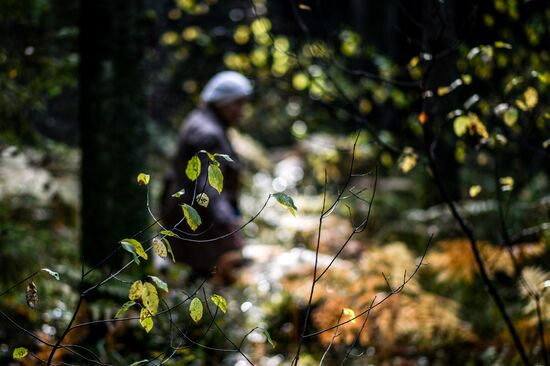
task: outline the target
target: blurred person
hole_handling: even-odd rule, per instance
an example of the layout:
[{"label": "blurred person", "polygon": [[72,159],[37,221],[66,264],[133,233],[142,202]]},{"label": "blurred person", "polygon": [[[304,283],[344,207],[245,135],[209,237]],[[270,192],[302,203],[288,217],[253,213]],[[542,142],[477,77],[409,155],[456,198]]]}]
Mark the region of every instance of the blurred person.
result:
[{"label": "blurred person", "polygon": [[[227,127],[236,127],[241,119],[245,102],[252,92],[252,86],[249,80],[239,73],[231,71],[223,71],[212,77],[201,92],[201,105],[189,114],[179,131],[177,153],[165,178],[164,191],[161,198],[161,215],[165,228],[170,229],[181,221],[174,231],[182,237],[191,240],[184,240],[168,237],[177,262],[185,262],[200,276],[209,276],[217,270],[229,272],[242,263],[242,253],[243,240],[240,232],[208,242],[193,242],[192,240],[214,239],[228,234],[238,229],[239,223],[238,197],[240,181],[239,176],[240,164],[227,135]],[[221,195],[207,183],[207,170],[210,159],[203,153],[198,154],[202,168],[196,184],[188,179],[185,172],[188,161],[202,149],[210,153],[228,154],[234,162],[226,162],[223,158],[219,158],[224,180],[223,189]],[[180,205],[184,203],[191,205],[199,212],[202,222],[195,232],[191,231],[183,219],[183,212]],[[195,203],[193,195],[204,191],[209,196],[209,205],[205,208]],[[179,199],[171,196],[183,189],[184,193]],[[220,274],[230,279],[232,273]],[[182,234],[178,229],[189,234]]]}]

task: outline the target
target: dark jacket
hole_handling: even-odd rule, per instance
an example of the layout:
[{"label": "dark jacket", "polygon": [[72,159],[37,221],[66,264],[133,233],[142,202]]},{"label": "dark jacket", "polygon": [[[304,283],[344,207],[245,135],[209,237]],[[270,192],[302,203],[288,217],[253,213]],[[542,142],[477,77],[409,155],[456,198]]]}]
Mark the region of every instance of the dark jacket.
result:
[{"label": "dark jacket", "polygon": [[[237,199],[239,187],[239,163],[227,136],[225,125],[212,109],[205,107],[192,112],[181,127],[178,139],[178,151],[171,168],[165,178],[165,186],[161,204],[161,214],[163,225],[169,230],[183,218],[182,203],[186,203],[193,206],[199,213],[202,223],[194,233],[184,221],[176,227],[188,234],[184,234],[180,231],[173,231],[188,240],[182,240],[175,238],[169,238],[173,250],[177,261],[186,263],[196,270],[201,271],[212,271],[222,254],[230,250],[240,249],[242,241],[239,232],[226,238],[202,243],[191,241],[215,238],[235,230],[238,226],[238,216]],[[224,179],[223,189],[221,195],[208,184],[207,175],[208,166],[210,159],[204,154],[199,154],[201,161],[201,174],[197,180],[197,185],[186,177],[185,171],[188,161],[202,149],[212,153],[228,154],[235,162],[227,162],[222,158],[218,158]],[[193,202],[193,193],[198,194],[203,192],[209,196],[209,204],[206,209]],[[171,196],[182,189],[186,191],[179,199]]]}]

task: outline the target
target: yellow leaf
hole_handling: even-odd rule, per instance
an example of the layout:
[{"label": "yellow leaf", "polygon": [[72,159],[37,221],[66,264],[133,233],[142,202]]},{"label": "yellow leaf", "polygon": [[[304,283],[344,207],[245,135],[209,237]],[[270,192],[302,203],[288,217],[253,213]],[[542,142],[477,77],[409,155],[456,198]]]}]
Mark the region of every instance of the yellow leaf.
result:
[{"label": "yellow leaf", "polygon": [[543,148],[545,149],[549,147],[550,145],[550,139],[545,140],[542,144]]},{"label": "yellow leaf", "polygon": [[343,314],[347,316],[351,319],[351,323],[355,323],[356,321],[355,317],[355,313],[352,309],[348,308],[344,308],[343,310]]},{"label": "yellow leaf", "polygon": [[470,125],[469,126],[469,131],[470,135],[472,135],[476,134],[482,137],[483,138],[488,138],[488,133],[485,126],[481,121],[478,116],[474,113],[469,113],[468,116]]},{"label": "yellow leaf", "polygon": [[159,302],[158,294],[155,286],[149,282],[145,282],[143,288],[141,296],[142,302],[144,307],[153,315],[157,313]]},{"label": "yellow leaf", "polygon": [[463,136],[466,132],[470,123],[469,118],[465,116],[458,116],[454,121],[453,126],[455,134],[459,137]]},{"label": "yellow leaf", "polygon": [[309,85],[309,80],[308,76],[301,72],[294,74],[292,80],[292,84],[293,88],[299,91],[306,89]]},{"label": "yellow leaf", "polygon": [[499,179],[499,183],[500,181],[502,191],[509,191],[513,190],[514,183],[514,179],[510,176],[506,176]]},{"label": "yellow leaf", "polygon": [[470,197],[474,198],[475,197],[482,191],[482,187],[479,185],[474,185],[469,188],[469,193]]},{"label": "yellow leaf", "polygon": [[504,121],[507,126],[512,127],[516,124],[519,114],[518,110],[516,108],[512,107],[510,108],[504,112],[503,117]]},{"label": "yellow leaf", "polygon": [[153,318],[151,313],[145,308],[142,308],[140,314],[140,320],[139,318],[140,323],[147,333],[153,328],[154,324]]},{"label": "yellow leaf", "polygon": [[415,154],[413,149],[409,147],[406,147],[403,152],[398,161],[398,165],[400,170],[404,173],[408,173],[410,171],[416,166],[417,162],[417,154]]},{"label": "yellow leaf", "polygon": [[449,87],[445,86],[443,87],[438,87],[437,92],[437,93],[439,96],[443,96],[447,94],[451,91]]},{"label": "yellow leaf", "polygon": [[129,299],[133,301],[140,299],[143,291],[143,283],[139,280],[133,283],[130,288],[129,293]]},{"label": "yellow leaf", "polygon": [[140,173],[137,177],[137,183],[140,185],[145,185],[145,186],[149,184],[150,179],[150,175],[144,173]]},{"label": "yellow leaf", "polygon": [[538,103],[538,99],[539,99],[537,90],[536,89],[532,87],[528,87],[524,93],[523,95],[524,97],[525,103],[528,109],[531,109],[535,107]]},{"label": "yellow leaf", "polygon": [[167,255],[167,251],[166,247],[162,241],[158,238],[154,238],[153,241],[153,251],[159,256],[163,258],[165,258]]}]

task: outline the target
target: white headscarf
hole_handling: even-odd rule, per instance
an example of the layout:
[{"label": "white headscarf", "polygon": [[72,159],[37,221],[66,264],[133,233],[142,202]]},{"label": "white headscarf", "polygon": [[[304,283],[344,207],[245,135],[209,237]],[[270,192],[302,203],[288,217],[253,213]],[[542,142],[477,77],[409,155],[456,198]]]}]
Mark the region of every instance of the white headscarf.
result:
[{"label": "white headscarf", "polygon": [[249,96],[252,92],[252,86],[249,80],[240,73],[232,71],[222,71],[211,78],[204,88],[201,94],[201,98],[204,103],[220,105],[227,105],[240,98]]}]

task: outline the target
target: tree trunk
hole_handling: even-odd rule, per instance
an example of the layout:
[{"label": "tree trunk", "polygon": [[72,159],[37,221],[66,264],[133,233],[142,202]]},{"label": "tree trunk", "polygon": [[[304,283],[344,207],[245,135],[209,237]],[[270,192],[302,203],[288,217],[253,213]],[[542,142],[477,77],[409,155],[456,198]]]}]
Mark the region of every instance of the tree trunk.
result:
[{"label": "tree trunk", "polygon": [[[82,229],[81,248],[85,263],[93,266],[117,248],[119,240],[132,235],[146,224],[145,190],[136,184],[136,175],[146,169],[147,142],[143,68],[142,63],[145,44],[144,5],[143,0],[122,1],[100,0],[83,0],[81,4],[80,27],[80,103],[79,116],[82,157],[81,177],[82,183]],[[115,256],[105,264],[112,266],[121,264],[121,256]]]}]

